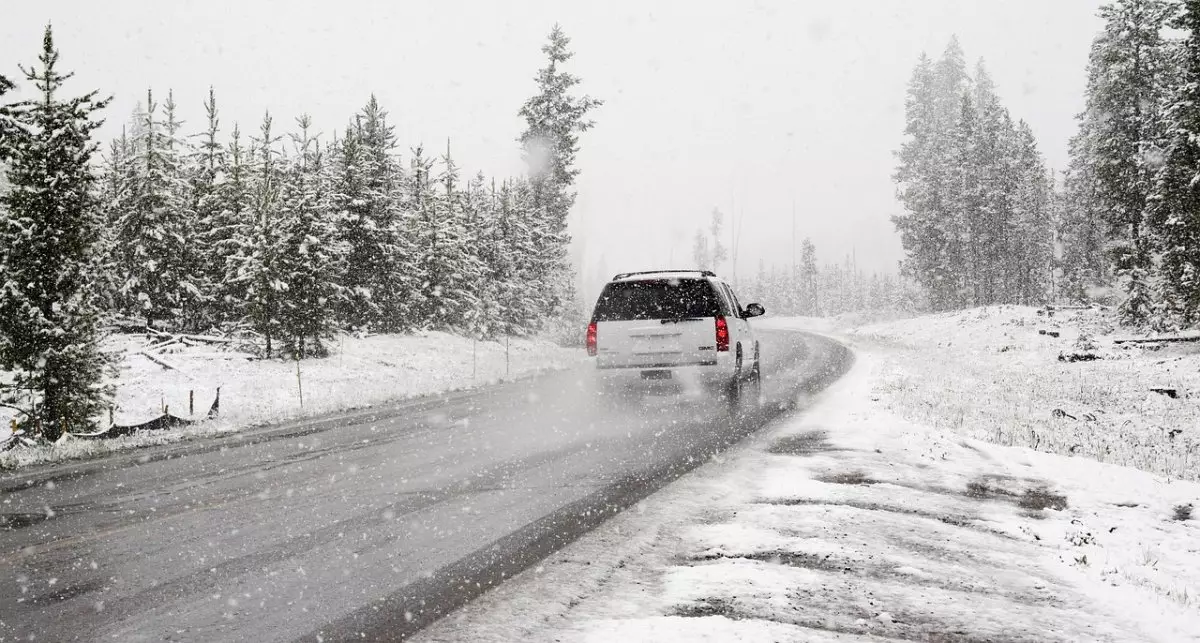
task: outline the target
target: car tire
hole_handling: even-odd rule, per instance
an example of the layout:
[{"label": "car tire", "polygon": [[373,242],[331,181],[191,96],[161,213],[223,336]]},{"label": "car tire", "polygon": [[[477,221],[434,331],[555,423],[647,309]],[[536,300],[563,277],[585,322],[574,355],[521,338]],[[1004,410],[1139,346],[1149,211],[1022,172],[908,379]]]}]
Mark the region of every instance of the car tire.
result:
[{"label": "car tire", "polygon": [[747,370],[739,371],[726,385],[726,396],[731,419],[737,422],[743,422],[753,418],[760,412],[762,397],[761,374],[757,362]]},{"label": "car tire", "polygon": [[762,379],[760,366],[757,358],[747,378],[747,382],[743,386],[743,396],[744,400],[743,409],[750,414],[757,414],[761,409],[763,404]]}]

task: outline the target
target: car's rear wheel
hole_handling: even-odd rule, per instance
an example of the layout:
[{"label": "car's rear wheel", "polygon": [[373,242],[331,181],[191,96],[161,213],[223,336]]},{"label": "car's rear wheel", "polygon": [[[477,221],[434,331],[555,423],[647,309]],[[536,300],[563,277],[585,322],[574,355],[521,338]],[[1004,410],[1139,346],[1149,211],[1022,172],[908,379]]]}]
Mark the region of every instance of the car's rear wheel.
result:
[{"label": "car's rear wheel", "polygon": [[763,400],[761,371],[757,360],[756,360],[743,385],[743,409],[746,414],[750,415],[757,414],[761,409]]}]

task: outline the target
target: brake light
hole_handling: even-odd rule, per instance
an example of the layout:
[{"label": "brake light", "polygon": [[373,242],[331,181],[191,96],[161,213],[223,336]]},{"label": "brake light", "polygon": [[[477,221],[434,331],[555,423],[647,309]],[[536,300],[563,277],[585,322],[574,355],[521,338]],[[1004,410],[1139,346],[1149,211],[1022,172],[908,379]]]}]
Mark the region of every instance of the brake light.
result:
[{"label": "brake light", "polygon": [[720,352],[727,352],[729,349],[729,339],[730,339],[728,326],[726,320],[723,316],[716,316],[715,322],[716,350]]},{"label": "brake light", "polygon": [[597,356],[597,323],[593,321],[588,324],[586,339],[587,354],[590,356]]}]

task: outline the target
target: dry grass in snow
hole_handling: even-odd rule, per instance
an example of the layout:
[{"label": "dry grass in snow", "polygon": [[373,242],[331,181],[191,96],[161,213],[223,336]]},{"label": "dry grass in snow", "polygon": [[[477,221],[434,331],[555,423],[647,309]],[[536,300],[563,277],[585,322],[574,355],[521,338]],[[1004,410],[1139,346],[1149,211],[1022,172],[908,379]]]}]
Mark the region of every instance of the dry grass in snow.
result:
[{"label": "dry grass in snow", "polygon": [[[1048,316],[1033,308],[1004,305],[859,327],[844,334],[853,344],[880,354],[885,369],[874,393],[891,409],[905,418],[999,444],[1025,446],[1040,451],[1087,457],[1186,480],[1200,480],[1200,343],[1117,345],[1113,340],[1133,336],[1114,326],[1111,313],[1098,310],[1065,310]],[[1058,358],[1083,354],[1098,357],[1093,361],[1067,362]],[[1174,389],[1177,399],[1152,389]]]}]

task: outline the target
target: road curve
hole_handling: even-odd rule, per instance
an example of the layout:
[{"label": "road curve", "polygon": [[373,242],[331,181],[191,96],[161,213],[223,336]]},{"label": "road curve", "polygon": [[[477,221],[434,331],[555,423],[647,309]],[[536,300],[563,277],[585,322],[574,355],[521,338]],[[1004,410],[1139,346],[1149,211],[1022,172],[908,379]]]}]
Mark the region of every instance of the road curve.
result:
[{"label": "road curve", "polygon": [[831,340],[809,334],[779,331],[762,333],[765,411],[745,422],[732,423],[718,400],[682,395],[655,395],[607,405],[595,403],[587,368],[469,392],[76,463],[38,468],[0,478],[0,640],[235,641],[400,640],[535,562],[765,425],[844,373],[853,359],[849,351]]}]

